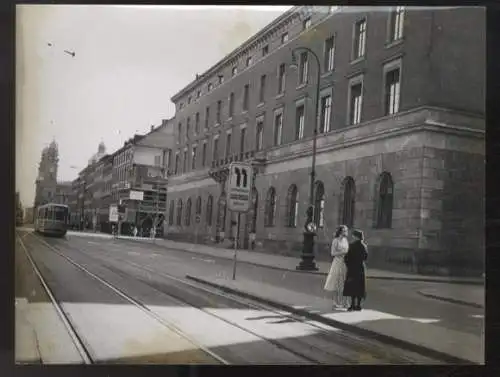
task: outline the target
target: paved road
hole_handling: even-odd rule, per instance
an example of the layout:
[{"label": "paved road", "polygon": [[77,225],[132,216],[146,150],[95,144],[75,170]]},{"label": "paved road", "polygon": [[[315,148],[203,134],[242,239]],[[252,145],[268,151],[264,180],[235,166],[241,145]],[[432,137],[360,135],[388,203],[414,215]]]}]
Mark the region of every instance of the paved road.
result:
[{"label": "paved road", "polygon": [[[228,266],[216,264],[213,259],[197,258],[192,255],[170,252],[160,248],[144,248],[144,245],[112,240],[71,237],[67,239],[43,239],[55,250],[67,256],[142,304],[165,321],[179,329],[189,338],[231,364],[313,364],[317,363],[336,364],[367,363],[376,364],[411,363],[431,363],[435,361],[369,340],[356,337],[317,323],[301,321],[243,300],[225,296],[198,286],[188,285],[183,278],[187,274],[198,274],[209,271],[215,275],[228,272]],[[30,234],[25,239],[36,261],[58,300],[63,302],[63,306],[96,358],[101,361],[130,362],[196,362],[215,363],[202,349],[193,349],[193,345],[181,337],[173,339],[175,334],[167,331],[109,289],[69,263],[47,246],[41,246],[40,241]],[[238,273],[253,274],[255,267],[243,268]],[[178,349],[166,349],[167,345]]]},{"label": "paved road", "polygon": [[[481,334],[484,324],[484,310],[424,297],[416,291],[422,289],[433,288],[437,284],[444,290],[447,285],[452,289],[457,289],[453,284],[370,279],[368,283],[368,296],[364,308],[386,312],[403,317],[419,319],[423,322],[434,323],[446,328],[474,334]],[[144,258],[167,258],[179,268],[174,270],[180,277],[187,273],[196,276],[201,274],[206,277],[231,276],[232,266],[231,260],[170,249],[150,244],[142,244],[131,241],[109,242],[111,248],[122,248],[126,244],[127,253],[139,253]],[[323,290],[324,277],[320,275],[280,271],[268,268],[242,263],[238,263],[237,275],[265,283],[320,297],[327,297],[328,293]],[[78,242],[76,236],[70,239]],[[229,254],[233,253],[228,249]]]}]

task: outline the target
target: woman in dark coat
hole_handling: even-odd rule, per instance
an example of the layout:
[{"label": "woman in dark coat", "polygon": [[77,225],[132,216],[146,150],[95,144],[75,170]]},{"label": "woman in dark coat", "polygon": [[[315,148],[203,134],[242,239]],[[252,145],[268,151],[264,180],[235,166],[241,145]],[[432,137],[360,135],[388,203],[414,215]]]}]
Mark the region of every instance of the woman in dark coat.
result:
[{"label": "woman in dark coat", "polygon": [[347,267],[347,271],[346,280],[344,286],[343,295],[346,296],[351,297],[351,305],[348,310],[351,311],[355,310],[357,311],[361,310],[361,300],[366,298],[365,262],[368,256],[366,244],[363,242],[364,238],[363,232],[355,229],[352,233],[354,240],[349,246],[348,252],[344,259]]}]

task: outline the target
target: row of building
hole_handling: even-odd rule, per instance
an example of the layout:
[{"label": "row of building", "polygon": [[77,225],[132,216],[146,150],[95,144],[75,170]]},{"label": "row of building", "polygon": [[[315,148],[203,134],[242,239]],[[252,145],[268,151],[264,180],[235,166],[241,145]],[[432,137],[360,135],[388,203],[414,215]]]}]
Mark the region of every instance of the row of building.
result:
[{"label": "row of building", "polygon": [[[251,163],[254,170],[251,210],[240,221],[240,247],[273,253],[298,256],[302,249],[305,214],[310,198],[310,177],[313,154],[313,140],[318,141],[315,157],[316,178],[313,188],[314,218],[318,227],[316,257],[327,261],[333,233],[340,223],[365,230],[370,252],[370,266],[427,273],[459,268],[477,271],[483,270],[484,238],[485,21],[483,8],[422,8],[404,7],[382,8],[298,6],[283,14],[174,95],[175,115],[150,134],[133,138],[120,150],[89,165],[72,184],[70,205],[78,219],[81,212],[87,220],[98,214],[98,222],[104,223],[110,204],[122,201],[127,204],[126,222],[140,222],[156,210],[163,214],[165,237],[176,240],[228,246],[227,240],[234,240],[236,215],[227,210],[226,191],[229,164],[235,160]],[[168,194],[164,197],[167,181],[155,181],[153,165],[168,172]],[[144,202],[130,200],[130,191],[144,190]],[[154,196],[160,190],[161,204],[153,210],[150,198]]]},{"label": "row of building", "polygon": [[154,225],[157,229],[157,234],[162,235],[164,214],[166,210],[166,198],[168,175],[167,165],[173,129],[166,120],[158,127],[152,126],[150,132],[144,135],[137,135],[126,141],[122,147],[113,153],[107,153],[103,142],[99,145],[97,153],[89,160],[88,165],[79,172],[77,178],[71,182],[57,182],[58,155],[56,142],[43,150],[36,187],[35,207],[47,203],[59,203],[68,205],[70,210],[69,227],[77,229],[89,229],[111,233],[113,224],[110,220],[110,207],[115,206],[120,207],[120,231],[125,234],[130,233],[135,225],[141,232],[148,233]]}]

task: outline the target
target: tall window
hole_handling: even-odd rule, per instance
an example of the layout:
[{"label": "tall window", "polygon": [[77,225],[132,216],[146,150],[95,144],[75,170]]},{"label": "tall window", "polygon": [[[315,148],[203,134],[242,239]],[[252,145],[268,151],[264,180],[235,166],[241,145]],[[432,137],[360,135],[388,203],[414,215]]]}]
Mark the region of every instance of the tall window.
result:
[{"label": "tall window", "polygon": [[322,133],[326,133],[330,131],[331,117],[331,95],[328,95],[321,98],[320,128],[320,132]]},{"label": "tall window", "polygon": [[228,158],[231,152],[231,148],[232,136],[231,132],[228,132],[226,135],[226,140],[225,153],[225,157]]},{"label": "tall window", "polygon": [[296,131],[296,140],[301,139],[303,139],[302,138],[304,134],[305,111],[305,107],[304,105],[300,105],[296,107],[296,125],[295,123]]},{"label": "tall window", "polygon": [[174,222],[174,213],[175,205],[173,200],[170,201],[169,210],[169,225],[171,225],[172,226]]},{"label": "tall window", "polygon": [[192,170],[196,169],[196,164],[197,146],[192,146],[191,161],[191,168]]},{"label": "tall window", "polygon": [[229,117],[232,117],[234,113],[234,92],[230,93],[229,102]]},{"label": "tall window", "polygon": [[180,158],[180,157],[178,153],[176,153],[175,160],[175,167],[174,173],[176,176],[179,172]]},{"label": "tall window", "polygon": [[207,200],[206,211],[206,222],[208,226],[210,226],[212,225],[212,221],[213,203],[213,196],[211,195],[209,195]]},{"label": "tall window", "polygon": [[218,148],[219,142],[219,138],[218,136],[214,136],[213,142],[213,146],[212,153],[213,154],[212,159],[213,161],[217,161],[219,158],[219,153]]},{"label": "tall window", "polygon": [[299,75],[299,84],[303,84],[307,83],[308,77],[308,52],[304,52],[300,54]]},{"label": "tall window", "polygon": [[195,210],[195,214],[197,215],[201,215],[202,209],[202,200],[200,196],[198,196],[196,203]]},{"label": "tall window", "polygon": [[311,18],[308,18],[304,20],[303,23],[303,28],[304,30],[309,28],[311,25]]},{"label": "tall window", "polygon": [[317,181],[315,189],[316,190],[314,198],[315,205],[314,206],[314,222],[318,228],[324,228],[324,213],[325,201],[324,186],[321,181]]},{"label": "tall window", "polygon": [[276,211],[276,203],[277,205],[276,196],[276,192],[273,186],[268,191],[267,197],[266,200],[266,217],[265,226],[267,227],[271,227],[275,225]]},{"label": "tall window", "polygon": [[390,42],[396,41],[402,39],[403,35],[404,18],[405,10],[405,6],[397,6],[390,14]]},{"label": "tall window", "polygon": [[366,20],[359,20],[355,25],[354,51],[353,58],[356,59],[360,58],[360,57],[364,56],[365,52],[366,38]]},{"label": "tall window", "polygon": [[182,199],[179,199],[177,203],[177,215],[176,224],[177,226],[181,226],[182,216],[182,212],[183,206]]},{"label": "tall window", "polygon": [[262,56],[266,56],[268,54],[269,50],[269,46],[267,45],[263,47],[262,50]]},{"label": "tall window", "polygon": [[298,212],[298,190],[296,185],[292,184],[289,188],[288,192],[287,209],[287,226],[295,228],[297,226]]},{"label": "tall window", "polygon": [[245,143],[246,131],[246,127],[242,127],[240,133],[240,146],[239,151],[240,153],[244,153],[245,151]]},{"label": "tall window", "polygon": [[286,76],[286,68],[285,64],[281,64],[278,69],[278,94],[284,93],[285,88]]},{"label": "tall window", "polygon": [[209,124],[210,112],[210,108],[211,107],[207,106],[205,112],[205,129],[208,129]]},{"label": "tall window", "polygon": [[263,130],[264,126],[263,121],[259,121],[257,122],[256,131],[256,150],[258,151],[262,150],[263,146]]},{"label": "tall window", "polygon": [[206,160],[207,146],[207,142],[205,141],[203,142],[202,151],[202,167],[205,167],[206,165]]},{"label": "tall window", "polygon": [[191,104],[192,100],[192,98],[190,95],[188,98],[188,104]]},{"label": "tall window", "polygon": [[289,38],[289,37],[288,33],[284,33],[281,37],[281,43],[283,44],[287,42],[288,42]]},{"label": "tall window", "polygon": [[346,177],[343,182],[342,187],[343,185],[343,202],[341,208],[342,212],[341,223],[351,228],[354,224],[355,202],[355,198],[356,192],[354,179],[351,177]]},{"label": "tall window", "polygon": [[172,163],[172,150],[170,149],[169,148],[168,153],[167,157],[168,155],[167,169],[169,173],[171,173]]},{"label": "tall window", "polygon": [[334,54],[335,52],[334,37],[332,36],[325,41],[324,62],[325,72],[329,72],[333,70],[334,66]]},{"label": "tall window", "polygon": [[210,92],[211,91],[213,87],[212,83],[208,83],[207,88],[208,92]]},{"label": "tall window", "polygon": [[362,99],[362,83],[360,82],[355,84],[351,85],[350,90],[350,96],[349,100],[350,104],[349,113],[349,123],[352,125],[359,124],[361,121]]},{"label": "tall window", "polygon": [[182,124],[180,121],[178,124],[178,143],[181,143],[182,141]]},{"label": "tall window", "polygon": [[216,115],[217,123],[220,124],[221,120],[222,101],[220,99],[217,103],[217,111]]},{"label": "tall window", "polygon": [[385,95],[384,108],[385,115],[389,115],[397,113],[399,111],[400,97],[400,69],[399,67],[389,71],[385,73]]},{"label": "tall window", "polygon": [[237,73],[237,67],[233,67],[232,70],[232,76],[234,77]]},{"label": "tall window", "polygon": [[188,117],[186,123],[186,140],[189,140],[190,134],[190,117]]},{"label": "tall window", "polygon": [[190,226],[191,214],[191,198],[188,198],[186,205],[185,220],[185,226]]},{"label": "tall window", "polygon": [[376,213],[376,219],[375,228],[391,228],[392,222],[393,200],[393,183],[391,175],[387,172],[383,172],[379,178],[379,188],[377,204]]},{"label": "tall window", "polygon": [[246,67],[249,67],[252,63],[252,57],[248,57],[246,60]]},{"label": "tall window", "polygon": [[251,213],[252,215],[250,232],[252,233],[256,233],[256,227],[258,215],[258,192],[257,190],[254,186],[252,189],[252,209]]},{"label": "tall window", "polygon": [[265,96],[266,79],[266,75],[262,75],[260,79],[260,85],[259,98],[259,102],[262,103],[264,102]]},{"label": "tall window", "polygon": [[221,84],[224,82],[224,76],[222,75],[218,75],[218,83]]},{"label": "tall window", "polygon": [[195,116],[195,132],[198,134],[200,131],[200,115],[198,111]]},{"label": "tall window", "polygon": [[249,84],[247,84],[244,86],[243,97],[243,111],[247,111],[248,110],[249,92]]},{"label": "tall window", "polygon": [[274,126],[274,146],[279,146],[282,142],[282,135],[283,123],[282,121],[283,117],[282,113],[277,113],[276,115],[275,113]]},{"label": "tall window", "polygon": [[187,150],[184,150],[183,155],[183,171],[181,172],[185,173],[187,170],[187,166],[188,154]]},{"label": "tall window", "polygon": [[197,93],[196,97],[199,98],[200,98],[201,94],[201,90],[198,90]]}]

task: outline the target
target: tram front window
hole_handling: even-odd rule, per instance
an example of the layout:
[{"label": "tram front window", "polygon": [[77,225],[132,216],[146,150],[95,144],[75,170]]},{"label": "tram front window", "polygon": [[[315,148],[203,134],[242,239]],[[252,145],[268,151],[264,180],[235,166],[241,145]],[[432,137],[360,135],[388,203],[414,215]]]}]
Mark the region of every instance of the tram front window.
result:
[{"label": "tram front window", "polygon": [[56,208],[58,207],[54,208],[55,214],[55,220],[58,221],[66,221],[66,209],[64,208]]}]

